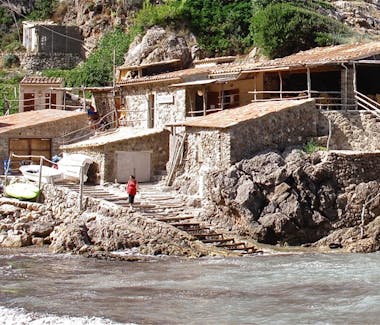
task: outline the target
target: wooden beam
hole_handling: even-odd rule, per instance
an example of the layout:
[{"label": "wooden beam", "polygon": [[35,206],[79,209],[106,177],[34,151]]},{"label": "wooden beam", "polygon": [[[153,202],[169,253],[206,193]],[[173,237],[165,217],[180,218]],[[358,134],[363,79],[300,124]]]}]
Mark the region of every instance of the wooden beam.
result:
[{"label": "wooden beam", "polygon": [[310,69],[308,66],[307,71],[307,86],[308,94],[308,98],[311,98],[311,78]]}]

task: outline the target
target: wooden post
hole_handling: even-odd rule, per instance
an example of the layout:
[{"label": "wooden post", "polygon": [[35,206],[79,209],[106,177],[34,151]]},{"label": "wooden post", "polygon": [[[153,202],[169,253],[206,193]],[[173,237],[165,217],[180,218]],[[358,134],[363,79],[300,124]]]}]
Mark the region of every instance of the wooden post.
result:
[{"label": "wooden post", "polygon": [[39,176],[38,188],[39,190],[41,189],[42,177],[42,170],[43,162],[43,158],[41,155],[40,159],[40,163]]},{"label": "wooden post", "polygon": [[49,97],[48,101],[49,99],[49,109],[52,109],[52,91],[50,88]]},{"label": "wooden post", "polygon": [[85,94],[85,90],[83,87],[82,91],[83,99],[83,110],[86,111],[86,103]]},{"label": "wooden post", "polygon": [[254,79],[254,101],[258,100],[257,99],[257,74],[255,74]]},{"label": "wooden post", "polygon": [[307,68],[307,86],[308,94],[308,98],[311,98],[311,81],[310,68]]},{"label": "wooden post", "polygon": [[280,84],[280,99],[284,98],[283,97],[283,93],[282,95],[283,88],[282,77],[281,71],[278,72],[278,73]]},{"label": "wooden post", "polygon": [[83,209],[83,182],[84,184],[83,180],[84,176],[83,178],[83,166],[81,166],[80,169],[80,183],[79,200],[79,210],[82,211]]},{"label": "wooden post", "polygon": [[203,114],[205,117],[207,109],[206,93],[206,89],[204,86],[202,90],[203,94]]},{"label": "wooden post", "polygon": [[354,61],[353,66],[353,86],[354,94],[355,106],[355,110],[359,109],[358,108],[357,99],[356,101],[357,85],[357,78],[356,65]]},{"label": "wooden post", "polygon": [[66,90],[64,90],[63,95],[63,110],[66,110]]},{"label": "wooden post", "polygon": [[220,97],[219,95],[220,99],[219,97],[220,103],[220,107],[223,111],[224,109],[224,83],[222,83],[221,86]]}]

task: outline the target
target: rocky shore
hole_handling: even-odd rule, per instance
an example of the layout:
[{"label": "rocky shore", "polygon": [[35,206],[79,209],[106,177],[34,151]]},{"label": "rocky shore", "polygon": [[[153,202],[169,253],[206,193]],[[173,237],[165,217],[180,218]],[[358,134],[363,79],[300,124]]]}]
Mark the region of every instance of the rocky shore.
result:
[{"label": "rocky shore", "polygon": [[[209,255],[223,255],[223,252],[215,248],[207,246],[198,241],[194,241],[190,235],[167,224],[142,216],[138,212],[130,213],[127,209],[108,202],[90,198],[86,199],[84,211],[78,211],[78,194],[67,189],[44,185],[43,190],[44,195],[43,203],[35,203],[2,197],[0,201],[0,247],[22,247],[31,245],[40,246],[48,246],[52,251],[57,253],[70,252],[92,257],[134,260],[140,255],[170,255],[192,257],[199,257]],[[130,256],[126,255],[116,255],[111,252],[120,251],[130,252]]]},{"label": "rocky shore", "polygon": [[[306,249],[328,250],[337,248],[349,252],[372,252],[380,250],[380,194],[380,152],[364,152],[324,151],[308,154],[298,149],[288,149],[283,152],[265,152],[231,166],[228,171],[212,173],[208,179],[206,198],[202,202],[205,212],[198,218],[218,229],[260,243],[281,247],[302,246]],[[125,208],[109,202],[87,197],[82,212],[78,208],[78,194],[65,188],[44,184],[42,203],[35,203],[0,197],[0,247],[48,246],[55,253],[70,252],[100,258],[113,258],[134,260],[143,255],[169,255],[193,257],[216,255],[223,256],[228,255],[224,251],[196,240],[189,234],[168,224],[143,215],[138,211],[131,213]],[[131,252],[124,255],[114,254],[115,251]]]},{"label": "rocky shore", "polygon": [[268,152],[257,155],[251,159],[242,161],[231,167],[228,171],[216,173],[209,178],[208,191],[208,213],[204,218],[216,225],[237,231],[240,235],[247,236],[266,244],[287,246],[294,245],[311,246],[321,248],[339,248],[351,252],[373,252],[380,249],[380,196],[376,196],[380,189],[379,158],[379,152],[326,152],[322,151],[309,155],[299,149],[289,150],[282,153],[276,152]]}]

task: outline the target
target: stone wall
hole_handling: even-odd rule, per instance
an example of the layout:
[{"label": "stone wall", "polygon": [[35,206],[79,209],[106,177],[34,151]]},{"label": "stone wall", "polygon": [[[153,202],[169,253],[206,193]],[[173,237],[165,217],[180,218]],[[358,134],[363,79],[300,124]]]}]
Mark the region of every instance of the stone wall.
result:
[{"label": "stone wall", "polygon": [[21,66],[26,70],[35,71],[42,71],[48,69],[52,69],[56,68],[63,69],[71,69],[77,66],[83,60],[81,55],[72,54],[64,53],[56,53],[54,54],[42,54],[24,55],[20,55],[21,62]]},{"label": "stone wall", "polygon": [[341,151],[330,151],[325,162],[329,167],[329,169],[334,171],[334,176],[337,183],[343,188],[353,184],[356,185],[362,183],[366,183],[375,180],[379,182],[380,180],[380,151],[374,152],[363,152]]},{"label": "stone wall", "polygon": [[184,164],[178,174],[183,174],[175,181],[175,185],[185,189],[185,192],[189,194],[198,194],[202,196],[204,184],[207,177],[207,173],[217,170],[221,170],[229,168],[231,164],[240,160],[250,158],[256,153],[264,150],[273,149],[283,149],[288,146],[305,143],[311,137],[316,137],[316,116],[317,112],[313,100],[298,105],[283,109],[279,111],[264,115],[225,129],[216,129],[187,127],[186,132],[188,136]]},{"label": "stone wall", "polygon": [[283,149],[291,145],[302,144],[306,142],[310,137],[316,136],[316,116],[317,112],[315,108],[315,102],[311,100],[299,105],[286,108],[280,111],[271,113],[245,122],[231,128],[231,163],[244,159],[252,157],[253,154],[263,150],[274,149]]},{"label": "stone wall", "polygon": [[126,111],[126,126],[141,127],[145,128],[149,127],[149,121],[150,117],[149,106],[150,95],[154,95],[155,102],[154,103],[154,128],[161,128],[168,124],[184,120],[186,115],[186,91],[183,89],[170,89],[166,87],[163,87],[150,92],[147,88],[128,89],[128,91],[124,98]]},{"label": "stone wall", "polygon": [[317,130],[318,136],[322,136],[326,137],[328,135],[329,121],[331,121],[332,129],[330,144],[330,149],[339,150],[360,150],[365,151],[376,150],[380,150],[380,124],[377,117],[370,113],[361,111],[318,111]]}]

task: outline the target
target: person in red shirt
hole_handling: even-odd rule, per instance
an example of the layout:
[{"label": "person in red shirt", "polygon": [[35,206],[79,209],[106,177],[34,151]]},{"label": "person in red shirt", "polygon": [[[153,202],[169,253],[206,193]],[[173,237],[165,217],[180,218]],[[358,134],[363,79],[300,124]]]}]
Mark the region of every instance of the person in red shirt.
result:
[{"label": "person in red shirt", "polygon": [[129,200],[130,209],[132,212],[132,208],[134,201],[135,196],[138,191],[138,184],[136,179],[135,176],[131,175],[128,181],[127,185],[126,190],[128,194]]}]

